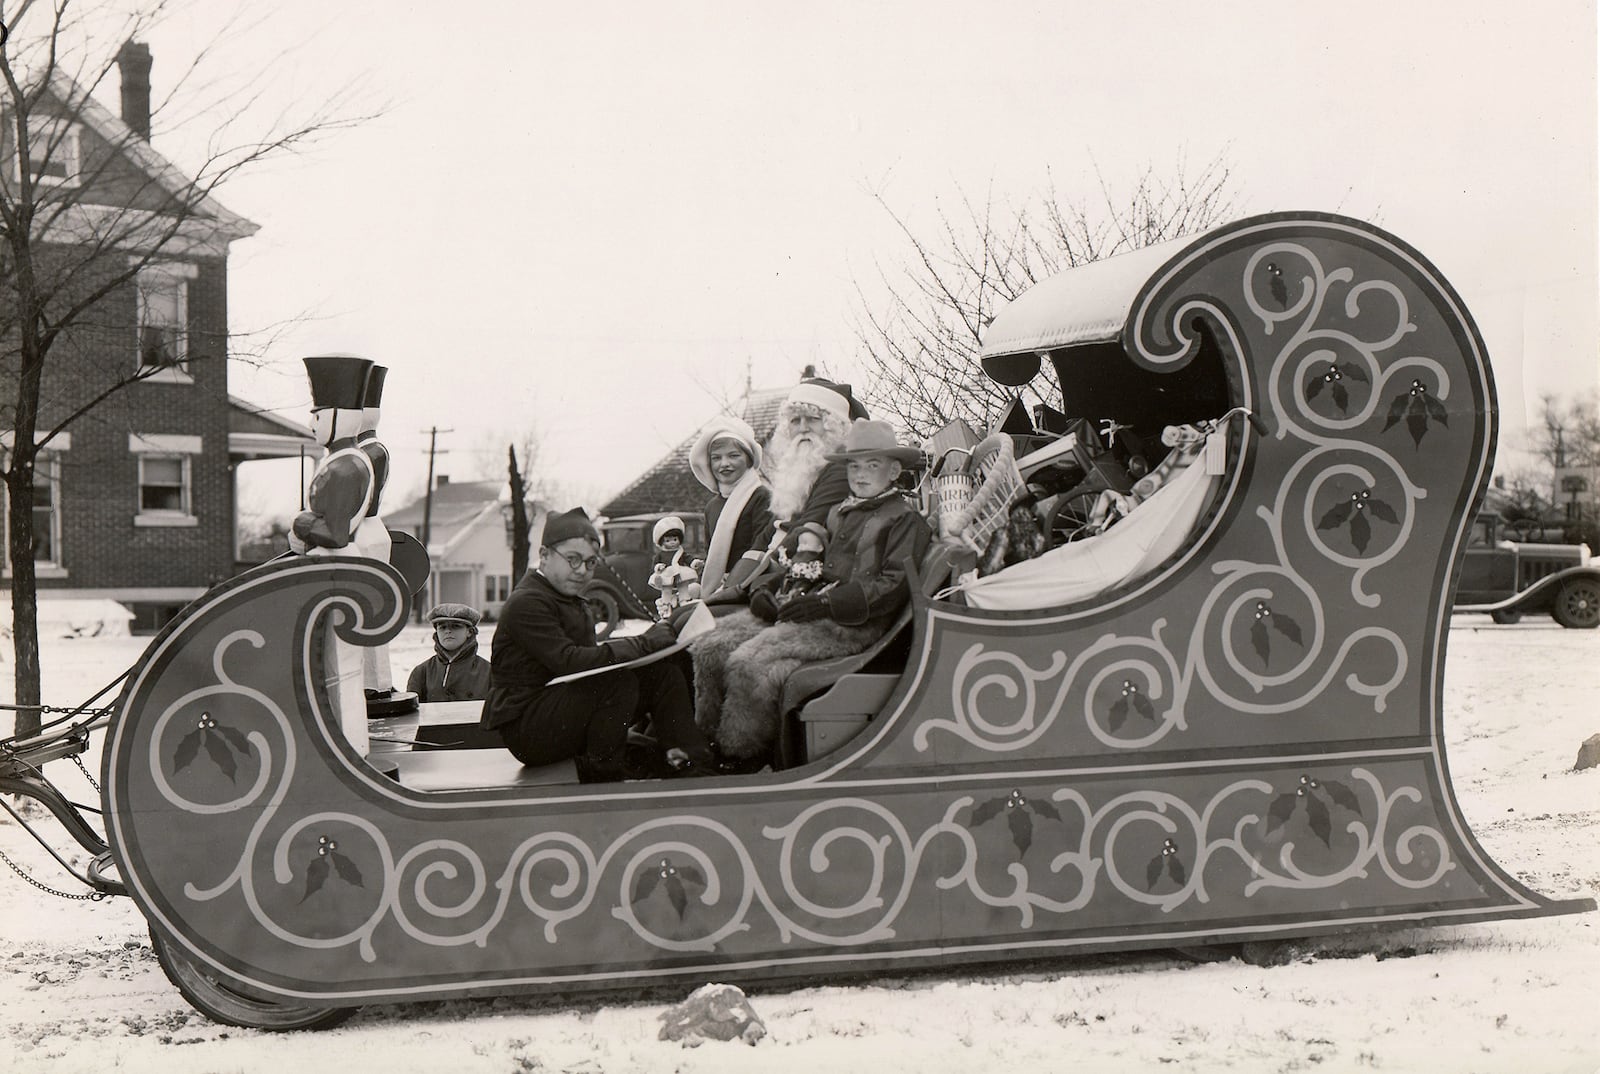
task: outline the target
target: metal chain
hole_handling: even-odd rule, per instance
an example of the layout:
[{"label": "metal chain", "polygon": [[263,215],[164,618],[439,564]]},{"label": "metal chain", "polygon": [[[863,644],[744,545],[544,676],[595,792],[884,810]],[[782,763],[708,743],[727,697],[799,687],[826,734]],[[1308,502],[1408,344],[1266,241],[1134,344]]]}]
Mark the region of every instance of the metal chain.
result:
[{"label": "metal chain", "polygon": [[115,712],[115,706],[109,706],[98,708],[82,708],[74,706],[28,705],[0,704],[0,710],[37,712],[42,715],[59,714],[81,714],[97,717],[109,715]]},{"label": "metal chain", "polygon": [[73,754],[71,758],[96,793],[100,793],[101,789],[97,781],[84,764],[79,755]]},{"label": "metal chain", "polygon": [[67,893],[50,887],[27,874],[8,856],[0,850],[0,859],[25,881],[41,891],[69,900],[98,902],[110,897],[106,892],[94,891],[84,894]]}]

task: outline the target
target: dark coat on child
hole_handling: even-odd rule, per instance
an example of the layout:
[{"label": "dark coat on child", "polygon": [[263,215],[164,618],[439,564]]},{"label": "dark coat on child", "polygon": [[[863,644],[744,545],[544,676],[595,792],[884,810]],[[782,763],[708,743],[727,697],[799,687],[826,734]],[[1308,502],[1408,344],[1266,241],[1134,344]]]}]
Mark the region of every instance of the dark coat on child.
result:
[{"label": "dark coat on child", "polygon": [[436,642],[434,656],[415,666],[409,677],[407,689],[417,694],[417,701],[427,703],[453,701],[482,700],[488,697],[491,678],[490,662],[478,654],[478,641],[475,635],[453,654],[446,654]]},{"label": "dark coat on child", "polygon": [[560,593],[536,570],[522,577],[502,608],[491,647],[491,684],[479,725],[500,730],[510,751],[528,765],[546,764],[569,756],[578,758],[580,779],[611,778],[619,774],[629,726],[646,710],[654,718],[661,743],[684,749],[702,769],[711,763],[709,749],[693,723],[692,701],[682,675],[671,660],[551,686],[551,678],[634,660],[673,643],[672,628],[659,623],[644,634],[598,642],[583,598]]},{"label": "dark coat on child", "polygon": [[827,617],[804,622],[779,622],[744,639],[731,651],[700,642],[716,639],[717,630],[695,641],[696,676],[704,665],[722,656],[725,666],[712,675],[727,684],[721,709],[702,723],[714,725],[717,742],[727,757],[755,757],[774,746],[781,719],[778,702],[785,679],[802,664],[861,652],[881,636],[909,599],[909,570],[921,562],[933,538],[929,525],[896,489],[868,500],[847,500],[830,513],[829,538],[824,564],[824,578],[833,583],[820,598],[827,602]]}]

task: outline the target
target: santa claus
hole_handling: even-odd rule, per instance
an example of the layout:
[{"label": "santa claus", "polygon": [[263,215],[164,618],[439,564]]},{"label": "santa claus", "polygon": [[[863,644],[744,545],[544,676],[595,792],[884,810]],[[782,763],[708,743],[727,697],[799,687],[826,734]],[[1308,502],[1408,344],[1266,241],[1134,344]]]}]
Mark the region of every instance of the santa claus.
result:
[{"label": "santa claus", "polygon": [[[791,391],[780,408],[777,425],[764,457],[764,469],[771,488],[772,525],[765,537],[771,571],[758,571],[746,586],[746,591],[773,571],[781,571],[784,558],[793,552],[794,537],[807,525],[825,526],[830,511],[850,494],[845,463],[827,458],[841,447],[855,418],[866,418],[866,410],[853,396],[850,387],[820,378],[806,378]],[[695,664],[696,721],[712,735],[720,722],[724,689],[723,672],[728,654],[767,625],[745,610],[719,617],[715,630],[701,636],[690,646]]]}]

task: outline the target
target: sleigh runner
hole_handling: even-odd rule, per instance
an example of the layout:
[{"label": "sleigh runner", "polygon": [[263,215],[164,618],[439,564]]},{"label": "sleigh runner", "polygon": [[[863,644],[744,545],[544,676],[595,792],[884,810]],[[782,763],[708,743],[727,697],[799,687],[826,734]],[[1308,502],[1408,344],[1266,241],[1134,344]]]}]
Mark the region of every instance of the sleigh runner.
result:
[{"label": "sleigh runner", "polygon": [[1058,377],[1064,413],[1142,428],[1200,427],[1208,442],[1111,529],[976,579],[948,577],[949,543],[929,554],[903,621],[866,655],[797,672],[784,696],[795,729],[784,769],[758,775],[673,783],[503,785],[430,791],[382,776],[345,739],[321,663],[330,631],[355,644],[381,644],[400,630],[408,589],[388,565],[350,556],[272,563],[219,586],[169,625],[134,669],[108,733],[103,772],[110,849],[179,987],[212,1017],[271,1027],[325,1024],[358,1004],[489,993],[616,988],[651,982],[814,977],[895,967],[1002,961],[1062,952],[1182,946],[1360,929],[1581,912],[1592,900],[1547,900],[1508,877],[1478,846],[1456,807],[1443,749],[1442,666],[1457,557],[1489,473],[1495,438],[1494,388],[1480,337],[1451,287],[1409,246],[1356,221],[1307,213],[1261,217],[1065,273],[1018,298],[988,329],[982,362],[1002,384],[1027,383],[1048,363]]}]

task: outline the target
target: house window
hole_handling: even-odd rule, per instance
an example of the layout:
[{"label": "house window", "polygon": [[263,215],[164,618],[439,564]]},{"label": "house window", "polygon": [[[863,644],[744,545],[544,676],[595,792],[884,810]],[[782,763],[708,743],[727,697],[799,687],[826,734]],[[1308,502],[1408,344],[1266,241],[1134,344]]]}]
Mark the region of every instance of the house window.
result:
[{"label": "house window", "polygon": [[[60,186],[74,185],[78,182],[81,170],[81,151],[80,130],[77,125],[61,118],[35,117],[29,123],[29,161],[31,177],[37,183]],[[21,180],[21,154],[13,154],[12,174],[14,179]]]},{"label": "house window", "polygon": [[[61,566],[61,540],[62,539],[60,461],[56,452],[43,451],[36,455],[33,484],[32,537],[33,557],[36,569],[49,570]],[[9,538],[0,542],[0,560],[9,571]],[[5,517],[0,512],[0,522]]]},{"label": "house window", "polygon": [[137,276],[138,310],[138,363],[141,371],[153,369],[187,374],[186,354],[188,281],[184,276],[156,269],[145,269]]},{"label": "house window", "polygon": [[130,434],[130,451],[136,455],[138,472],[137,511],[133,521],[136,526],[193,526],[198,524],[192,496],[192,457],[201,453],[201,438],[196,436],[148,434]]},{"label": "house window", "polygon": [[139,459],[139,505],[141,513],[163,513],[189,514],[189,476],[188,459],[184,456],[141,455]]},{"label": "house window", "polygon": [[510,590],[510,575],[485,575],[485,604],[503,603],[509,598]]},{"label": "house window", "polygon": [[33,486],[33,558],[37,565],[60,565],[60,549],[61,527],[59,461],[53,453],[41,453],[36,459]]}]

